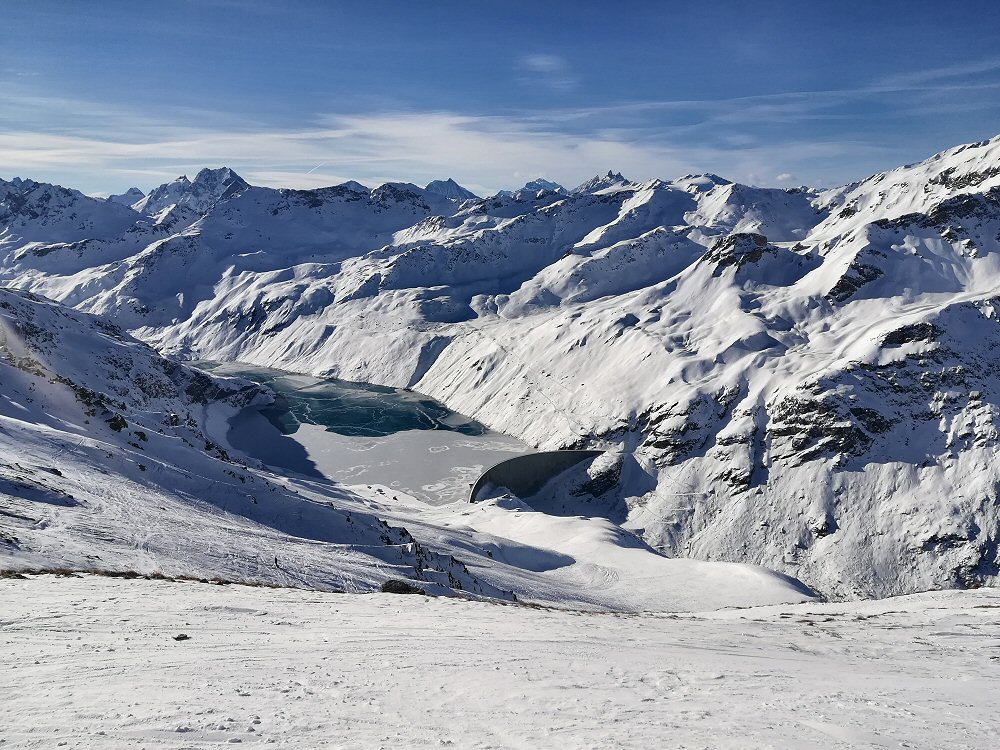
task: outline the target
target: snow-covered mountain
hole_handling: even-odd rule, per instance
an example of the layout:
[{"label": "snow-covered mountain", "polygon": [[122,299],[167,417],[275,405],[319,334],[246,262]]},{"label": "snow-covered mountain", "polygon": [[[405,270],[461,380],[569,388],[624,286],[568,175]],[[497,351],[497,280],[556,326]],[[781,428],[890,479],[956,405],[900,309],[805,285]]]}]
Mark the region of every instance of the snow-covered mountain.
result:
[{"label": "snow-covered mountain", "polygon": [[137,187],[131,187],[126,192],[119,194],[114,194],[107,197],[106,200],[113,203],[130,206],[145,198],[145,193]]},{"label": "snow-covered mountain", "polygon": [[116,238],[130,231],[140,216],[129,207],[97,198],[91,198],[78,191],[25,179],[15,178],[10,181],[0,180],[0,247],[18,252],[38,245],[46,247],[89,237],[103,237]]},{"label": "snow-covered mountain", "polygon": [[460,185],[450,178],[446,180],[436,180],[429,183],[425,188],[426,191],[447,197],[459,200],[479,199],[476,194]]},{"label": "snow-covered mountain", "polygon": [[557,183],[540,178],[538,178],[528,182],[521,188],[515,191],[503,190],[499,191],[496,196],[502,198],[509,198],[515,196],[520,196],[524,199],[529,199],[532,197],[537,197],[542,193],[556,193],[565,195],[569,193],[563,186]]},{"label": "snow-covered mountain", "polygon": [[612,171],[567,192],[530,185],[514,193],[464,200],[399,182],[360,191],[347,186],[301,191],[251,187],[228,170],[208,171],[155,189],[131,210],[97,201],[126,213],[99,215],[71,191],[30,183],[56,201],[6,209],[0,241],[0,283],[36,292],[115,321],[164,353],[245,362],[417,389],[453,408],[542,447],[614,446],[623,451],[619,485],[599,498],[605,514],[672,555],[759,563],[788,573],[834,597],[874,596],[994,582],[997,574],[1000,389],[1000,136],[831,191],[742,186],[711,174],[635,183]]},{"label": "snow-covered mountain", "polygon": [[523,188],[524,190],[535,191],[543,191],[561,193],[565,193],[569,192],[563,186],[558,183],[541,178],[537,178],[526,183]]},{"label": "snow-covered mountain", "polygon": [[156,188],[133,204],[135,210],[152,215],[175,205],[187,207],[202,214],[220,200],[233,197],[250,187],[242,178],[229,168],[207,169],[200,170],[193,181],[184,176]]},{"label": "snow-covered mountain", "polygon": [[605,175],[598,175],[583,183],[572,190],[573,193],[586,193],[599,191],[614,186],[623,186],[631,183],[619,173],[616,173],[609,170]]}]

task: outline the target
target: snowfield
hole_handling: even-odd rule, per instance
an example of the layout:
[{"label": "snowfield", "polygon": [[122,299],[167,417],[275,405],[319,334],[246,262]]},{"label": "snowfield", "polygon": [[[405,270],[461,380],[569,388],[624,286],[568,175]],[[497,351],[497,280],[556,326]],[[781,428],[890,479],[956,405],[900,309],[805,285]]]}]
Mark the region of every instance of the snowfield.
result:
[{"label": "snowfield", "polygon": [[884,601],[770,607],[672,615],[623,615],[562,611],[420,596],[354,595],[178,582],[33,575],[26,580],[0,580],[0,746],[13,748],[88,747],[201,748],[232,744],[301,748],[455,747],[460,748],[606,747],[739,748],[993,748],[998,730],[1000,594],[994,590],[921,594]]}]

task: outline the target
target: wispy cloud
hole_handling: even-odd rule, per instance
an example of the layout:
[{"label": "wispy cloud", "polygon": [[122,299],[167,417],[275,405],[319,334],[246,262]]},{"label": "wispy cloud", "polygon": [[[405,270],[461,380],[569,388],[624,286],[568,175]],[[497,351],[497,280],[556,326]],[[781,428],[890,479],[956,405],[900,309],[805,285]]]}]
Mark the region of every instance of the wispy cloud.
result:
[{"label": "wispy cloud", "polygon": [[914,71],[882,78],[877,84],[881,87],[910,87],[957,78],[963,79],[962,84],[966,83],[969,77],[984,74],[1000,72],[1000,57],[992,57],[975,61],[953,65]]},{"label": "wispy cloud", "polygon": [[[634,179],[669,178],[692,172],[714,172],[739,181],[784,184],[798,179],[807,184],[830,185],[855,179],[927,154],[895,151],[882,139],[865,139],[863,127],[871,106],[883,107],[888,118],[927,114],[937,107],[949,112],[956,106],[997,109],[992,96],[969,97],[968,92],[991,93],[1000,83],[962,78],[955,68],[924,72],[924,82],[878,83],[858,89],[792,92],[719,100],[668,100],[613,103],[605,106],[510,112],[490,115],[388,108],[352,113],[316,114],[306,127],[287,128],[234,113],[168,109],[138,111],[50,95],[0,82],[0,96],[7,106],[0,110],[0,177],[19,175],[55,181],[92,192],[119,192],[134,183],[145,188],[206,166],[228,164],[256,184],[312,188],[355,179],[372,185],[391,180],[424,182],[450,176],[482,194],[516,186],[543,173],[567,184],[578,184],[596,173],[614,169]],[[536,61],[536,76],[554,76],[546,85],[558,87],[560,63]],[[820,136],[818,129],[824,126],[841,137]],[[991,70],[984,60],[975,69]]]},{"label": "wispy cloud", "polygon": [[549,54],[530,54],[521,58],[519,62],[520,75],[519,80],[525,85],[541,87],[555,92],[568,92],[578,87],[579,83],[569,63],[563,58]]},{"label": "wispy cloud", "polygon": [[385,112],[366,114],[325,116],[316,128],[293,130],[257,130],[245,132],[161,128],[156,137],[122,139],[19,131],[0,133],[0,162],[6,171],[37,177],[60,173],[70,178],[81,173],[119,175],[121,179],[147,187],[208,165],[229,164],[258,184],[299,187],[327,185],[353,178],[372,184],[393,180],[424,182],[434,177],[452,176],[477,191],[487,192],[520,184],[544,172],[572,185],[611,167],[633,178],[671,177],[690,172],[717,171],[744,180],[771,172],[775,163],[841,157],[847,148],[841,144],[806,142],[736,148],[665,144],[637,140],[629,130],[608,129],[585,134],[569,133],[511,117],[477,117],[447,112]]}]

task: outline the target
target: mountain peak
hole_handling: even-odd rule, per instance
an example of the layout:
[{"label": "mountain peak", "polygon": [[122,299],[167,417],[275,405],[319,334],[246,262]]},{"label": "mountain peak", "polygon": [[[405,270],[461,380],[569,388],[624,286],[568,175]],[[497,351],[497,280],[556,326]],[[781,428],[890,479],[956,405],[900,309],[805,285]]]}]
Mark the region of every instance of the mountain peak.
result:
[{"label": "mountain peak", "polygon": [[627,184],[631,182],[620,173],[609,170],[605,176],[598,175],[575,188],[572,192],[577,193],[595,192],[615,185]]},{"label": "mountain peak", "polygon": [[145,193],[140,189],[136,187],[132,187],[123,193],[110,195],[105,199],[109,202],[129,206],[133,205],[145,197]]},{"label": "mountain peak", "polygon": [[210,189],[220,185],[228,187],[238,183],[244,189],[250,185],[233,170],[227,166],[214,169],[208,168],[204,168],[199,171],[191,184],[203,186]]},{"label": "mountain peak", "polygon": [[185,174],[171,182],[159,186],[133,204],[135,209],[154,216],[171,205],[185,205],[200,213],[208,211],[215,203],[232,197],[250,188],[249,184],[233,170],[227,166],[214,169],[208,168],[201,169],[192,181]]},{"label": "mountain peak", "polygon": [[367,194],[371,192],[371,189],[356,181],[352,180],[349,180],[336,186],[352,192]]},{"label": "mountain peak", "polygon": [[689,192],[698,192],[696,193],[708,192],[716,187],[733,184],[731,181],[712,173],[704,173],[702,174],[688,174],[682,177],[672,181],[672,184]]},{"label": "mountain peak", "polygon": [[452,177],[445,180],[436,180],[428,183],[424,190],[450,198],[459,200],[478,199],[479,196],[459,184]]},{"label": "mountain peak", "polygon": [[522,189],[533,192],[542,191],[560,193],[567,193],[566,189],[558,183],[541,178],[537,178],[526,183]]}]

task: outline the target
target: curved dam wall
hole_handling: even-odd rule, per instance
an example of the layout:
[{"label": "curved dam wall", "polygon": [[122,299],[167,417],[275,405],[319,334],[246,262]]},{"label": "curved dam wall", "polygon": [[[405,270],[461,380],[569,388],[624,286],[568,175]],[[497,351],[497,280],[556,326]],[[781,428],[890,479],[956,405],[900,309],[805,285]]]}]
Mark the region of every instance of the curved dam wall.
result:
[{"label": "curved dam wall", "polygon": [[518,497],[527,497],[537,492],[552,478],[569,468],[586,460],[602,455],[605,451],[595,450],[563,450],[542,452],[522,455],[505,460],[486,470],[474,484],[470,493],[470,502],[475,502],[480,491],[488,484],[498,485],[508,488]]}]

